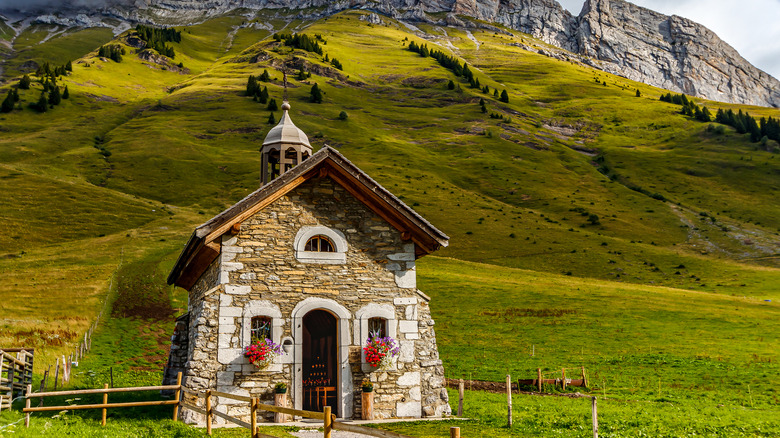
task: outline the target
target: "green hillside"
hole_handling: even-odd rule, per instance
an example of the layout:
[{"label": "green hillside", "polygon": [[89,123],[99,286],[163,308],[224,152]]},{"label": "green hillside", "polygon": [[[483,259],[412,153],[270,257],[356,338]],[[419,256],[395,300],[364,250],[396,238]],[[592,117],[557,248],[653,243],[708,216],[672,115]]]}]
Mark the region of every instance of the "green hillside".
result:
[{"label": "green hillside", "polygon": [[[112,42],[126,49],[121,63],[97,56],[97,48],[111,39],[110,30],[90,29],[67,33],[37,45],[49,30],[31,28],[17,38],[14,56],[6,63],[4,99],[26,59],[60,65],[73,59],[73,72],[56,80],[69,88],[70,98],[41,114],[27,106],[39,99],[43,85],[35,80],[12,112],[0,114],[0,294],[4,304],[0,345],[37,344],[41,367],[72,347],[97,314],[119,265],[144,259],[168,267],[194,227],[259,187],[260,145],[270,126],[268,109],[244,94],[248,77],[269,71],[271,82],[260,82],[281,105],[283,65],[289,74],[291,115],[317,148],[328,143],[450,236],[450,246],[420,262],[421,289],[433,296],[432,310],[448,377],[501,380],[504,374],[532,377],[537,367],[553,370],[582,364],[595,373],[594,391],[608,391],[620,399],[737,405],[777,412],[777,394],[768,376],[777,374],[780,284],[780,159],[773,143],[751,143],[748,135],[680,115],[680,106],[658,101],[666,91],[537,53],[554,49],[524,34],[420,25],[415,30],[383,16],[384,25],[368,24],[354,11],[313,22],[280,22],[229,15],[183,29],[172,60],[154,53],[138,56],[127,31]],[[487,94],[430,58],[406,49],[412,41],[465,61]],[[303,32],[318,41],[324,56],[275,42],[273,32]],[[756,117],[780,117],[779,110],[694,100],[714,113],[719,108],[746,111]],[[510,309],[568,309],[565,318],[515,316]],[[310,89],[316,83],[324,92],[323,103],[310,103]],[[767,430],[780,433],[780,424],[769,422]],[[752,422],[750,411],[736,421]],[[170,321],[154,326],[173,330]],[[508,103],[495,96],[507,91]]]}]

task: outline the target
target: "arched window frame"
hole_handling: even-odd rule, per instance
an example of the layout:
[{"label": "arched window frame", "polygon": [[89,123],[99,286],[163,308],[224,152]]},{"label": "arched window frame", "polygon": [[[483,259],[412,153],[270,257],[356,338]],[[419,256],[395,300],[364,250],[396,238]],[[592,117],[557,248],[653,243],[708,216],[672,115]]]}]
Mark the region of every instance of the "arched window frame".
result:
[{"label": "arched window frame", "polygon": [[[246,303],[243,308],[241,332],[241,350],[251,344],[251,335],[252,319],[255,317],[267,317],[271,319],[271,334],[270,339],[277,344],[281,344],[281,335],[283,331],[284,320],[278,306],[267,300],[251,300]],[[283,355],[276,358],[273,364],[263,371],[275,372],[281,371],[281,364],[291,362],[292,358]]]},{"label": "arched window frame", "polygon": [[[304,226],[297,232],[294,242],[295,256],[297,260],[306,263],[331,264],[342,264],[346,263],[347,242],[343,233],[338,230],[322,226]],[[334,252],[305,251],[306,244],[311,238],[319,235],[327,237],[330,241],[334,248]]]},{"label": "arched window frame", "polygon": [[[377,370],[366,362],[364,349],[366,342],[370,335],[369,330],[369,320],[373,318],[381,318],[386,320],[386,328],[387,336],[392,337],[400,346],[400,340],[398,339],[397,332],[398,321],[395,312],[394,306],[389,304],[381,304],[371,303],[358,310],[355,315],[359,329],[355,331],[354,344],[361,346],[361,367],[363,372],[369,372]],[[395,370],[397,366],[397,356],[391,365],[390,370]]]}]

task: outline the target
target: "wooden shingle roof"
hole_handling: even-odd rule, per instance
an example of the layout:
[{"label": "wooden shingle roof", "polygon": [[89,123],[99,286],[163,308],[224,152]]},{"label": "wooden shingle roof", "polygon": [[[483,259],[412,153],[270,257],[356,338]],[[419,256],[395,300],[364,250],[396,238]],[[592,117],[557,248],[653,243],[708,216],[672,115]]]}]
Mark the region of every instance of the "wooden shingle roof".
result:
[{"label": "wooden shingle roof", "polygon": [[423,256],[448,245],[449,237],[436,228],[416,212],[375,181],[333,148],[325,146],[309,158],[203,224],[196,228],[179,257],[168,278],[168,284],[174,284],[189,290],[218,255],[221,250],[221,236],[231,231],[235,224],[239,224],[309,179],[327,177],[331,178],[401,233],[401,238],[415,243],[417,257]]}]

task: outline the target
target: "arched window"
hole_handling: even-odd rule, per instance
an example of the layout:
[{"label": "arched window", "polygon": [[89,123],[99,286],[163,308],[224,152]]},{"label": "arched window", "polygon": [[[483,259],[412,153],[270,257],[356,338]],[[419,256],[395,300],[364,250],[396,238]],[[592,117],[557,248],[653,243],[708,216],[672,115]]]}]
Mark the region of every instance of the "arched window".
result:
[{"label": "arched window", "polygon": [[256,340],[271,339],[272,319],[267,316],[256,316],[251,318],[251,324],[250,335],[252,341]]},{"label": "arched window", "polygon": [[305,251],[320,252],[336,252],[333,244],[329,238],[323,235],[318,235],[310,238],[307,242],[305,246]]},{"label": "arched window", "polygon": [[343,233],[338,230],[323,226],[303,226],[297,233],[294,242],[295,257],[299,261],[305,263],[336,264],[341,264],[346,263],[347,241]]},{"label": "arched window", "polygon": [[373,317],[368,319],[368,327],[369,337],[378,337],[382,338],[387,337],[387,319],[380,317]]}]

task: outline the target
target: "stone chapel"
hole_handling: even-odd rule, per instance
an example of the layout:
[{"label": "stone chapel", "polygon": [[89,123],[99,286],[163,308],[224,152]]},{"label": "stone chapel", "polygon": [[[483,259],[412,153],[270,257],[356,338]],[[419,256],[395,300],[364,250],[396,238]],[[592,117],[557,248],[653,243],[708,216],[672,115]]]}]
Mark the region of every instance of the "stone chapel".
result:
[{"label": "stone chapel", "polygon": [[[320,410],[324,401],[340,419],[360,418],[361,383],[365,377],[374,383],[374,418],[407,417],[436,417],[450,414],[442,362],[439,358],[428,296],[416,288],[416,259],[448,245],[448,237],[328,145],[314,153],[307,137],[291,120],[289,102],[283,102],[281,122],[270,130],[262,146],[261,188],[195,229],[168,277],[168,282],[189,290],[188,313],[177,319],[165,380],[183,371],[185,388],[200,391],[211,390],[262,398],[264,403],[273,403],[273,386],[278,382],[287,383],[290,408]],[[394,338],[401,348],[389,369],[378,371],[366,362],[363,350],[370,332]],[[260,370],[242,355],[253,335],[266,336],[282,346],[284,352],[267,368]],[[215,398],[216,410],[240,418],[249,415],[249,407],[232,400]],[[198,416],[185,409],[193,422]]]}]

